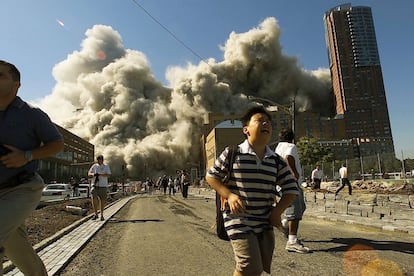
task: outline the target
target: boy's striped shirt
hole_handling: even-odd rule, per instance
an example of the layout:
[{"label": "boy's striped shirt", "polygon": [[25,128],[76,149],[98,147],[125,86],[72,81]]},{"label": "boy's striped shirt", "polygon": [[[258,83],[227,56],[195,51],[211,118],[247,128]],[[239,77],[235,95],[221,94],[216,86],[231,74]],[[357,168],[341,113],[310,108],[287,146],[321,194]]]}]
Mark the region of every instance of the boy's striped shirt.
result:
[{"label": "boy's striped shirt", "polygon": [[[237,235],[242,233],[251,232],[259,233],[266,229],[271,229],[272,227],[269,222],[269,216],[274,204],[278,186],[280,186],[282,194],[298,194],[298,187],[295,179],[286,163],[282,158],[267,147],[265,157],[261,161],[254,153],[247,140],[239,145],[237,154],[232,165],[232,169],[229,182],[226,184],[232,193],[237,194],[245,204],[246,212],[241,215],[230,214],[228,209],[223,212],[225,223],[225,227],[230,239],[237,239]],[[207,173],[208,176],[218,179],[223,179],[227,174],[229,170],[229,148],[226,148],[217,159],[214,164]]]}]

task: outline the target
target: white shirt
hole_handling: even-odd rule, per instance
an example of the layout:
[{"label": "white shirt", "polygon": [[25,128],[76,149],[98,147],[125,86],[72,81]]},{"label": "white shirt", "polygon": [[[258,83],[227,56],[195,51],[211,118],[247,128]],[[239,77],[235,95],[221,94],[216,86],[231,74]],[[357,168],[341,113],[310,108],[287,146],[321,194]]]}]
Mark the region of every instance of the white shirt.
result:
[{"label": "white shirt", "polygon": [[[89,170],[89,174],[97,174],[95,173],[102,174],[111,174],[111,172],[109,166],[105,164],[100,165],[97,163],[96,163],[92,165],[92,166]],[[99,175],[99,181],[97,186],[100,187],[108,187],[108,176]]]},{"label": "white shirt", "polygon": [[287,156],[291,156],[294,158],[295,162],[295,166],[299,176],[297,180],[298,183],[301,183],[302,173],[302,168],[300,162],[298,153],[296,145],[292,143],[286,142],[279,142],[275,150],[275,152],[283,158],[286,159]]},{"label": "white shirt", "polygon": [[347,168],[345,167],[341,167],[339,170],[340,177],[343,178],[348,178],[347,175]]},{"label": "white shirt", "polygon": [[322,170],[315,169],[312,171],[312,175],[311,178],[314,179],[322,179],[323,174],[322,171]]}]

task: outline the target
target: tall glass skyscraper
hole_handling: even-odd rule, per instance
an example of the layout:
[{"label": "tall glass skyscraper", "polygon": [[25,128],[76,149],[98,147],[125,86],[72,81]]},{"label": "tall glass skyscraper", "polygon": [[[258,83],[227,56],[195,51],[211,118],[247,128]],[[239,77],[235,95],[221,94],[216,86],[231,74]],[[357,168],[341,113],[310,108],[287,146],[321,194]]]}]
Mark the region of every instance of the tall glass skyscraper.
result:
[{"label": "tall glass skyscraper", "polygon": [[394,147],[385,92],[381,67],[371,9],[370,7],[360,6],[353,7],[349,4],[344,4],[331,9],[324,14],[325,34],[332,80],[335,105],[337,115],[343,115],[345,124],[345,139],[352,139],[360,145],[361,154],[370,155],[381,153],[394,153]]}]

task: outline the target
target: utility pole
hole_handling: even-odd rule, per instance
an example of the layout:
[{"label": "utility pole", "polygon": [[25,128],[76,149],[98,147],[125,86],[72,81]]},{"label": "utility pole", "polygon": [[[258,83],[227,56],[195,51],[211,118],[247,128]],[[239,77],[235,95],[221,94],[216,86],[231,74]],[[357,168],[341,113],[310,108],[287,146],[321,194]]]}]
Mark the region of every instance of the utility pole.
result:
[{"label": "utility pole", "polygon": [[121,168],[122,174],[122,193],[125,194],[125,174],[126,166],[124,163]]},{"label": "utility pole", "polygon": [[402,160],[402,174],[401,178],[405,178],[405,166],[404,161],[403,150],[401,150]]},{"label": "utility pole", "polygon": [[295,100],[296,96],[292,96],[291,102],[289,106],[285,106],[277,103],[271,100],[263,98],[252,96],[248,96],[249,99],[257,103],[259,103],[265,105],[269,107],[276,107],[275,111],[279,111],[279,110],[289,115],[291,126],[293,133],[295,133],[295,108],[296,110],[295,104]]},{"label": "utility pole", "polygon": [[296,108],[295,105],[296,107],[295,100],[296,96],[293,96],[292,98],[290,110],[290,114],[289,114],[291,117],[291,128],[293,132],[294,134],[295,132],[295,113]]},{"label": "utility pole", "polygon": [[379,172],[381,176],[382,179],[382,171],[381,164],[380,155],[381,154],[377,153],[378,165]]}]

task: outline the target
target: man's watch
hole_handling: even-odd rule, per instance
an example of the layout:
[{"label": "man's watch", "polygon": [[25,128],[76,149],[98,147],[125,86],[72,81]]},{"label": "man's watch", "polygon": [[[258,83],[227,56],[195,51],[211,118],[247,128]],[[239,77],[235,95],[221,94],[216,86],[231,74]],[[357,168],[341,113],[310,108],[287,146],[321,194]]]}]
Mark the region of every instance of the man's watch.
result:
[{"label": "man's watch", "polygon": [[33,160],[33,156],[31,151],[25,151],[24,154],[24,156],[28,163],[29,162]]}]

